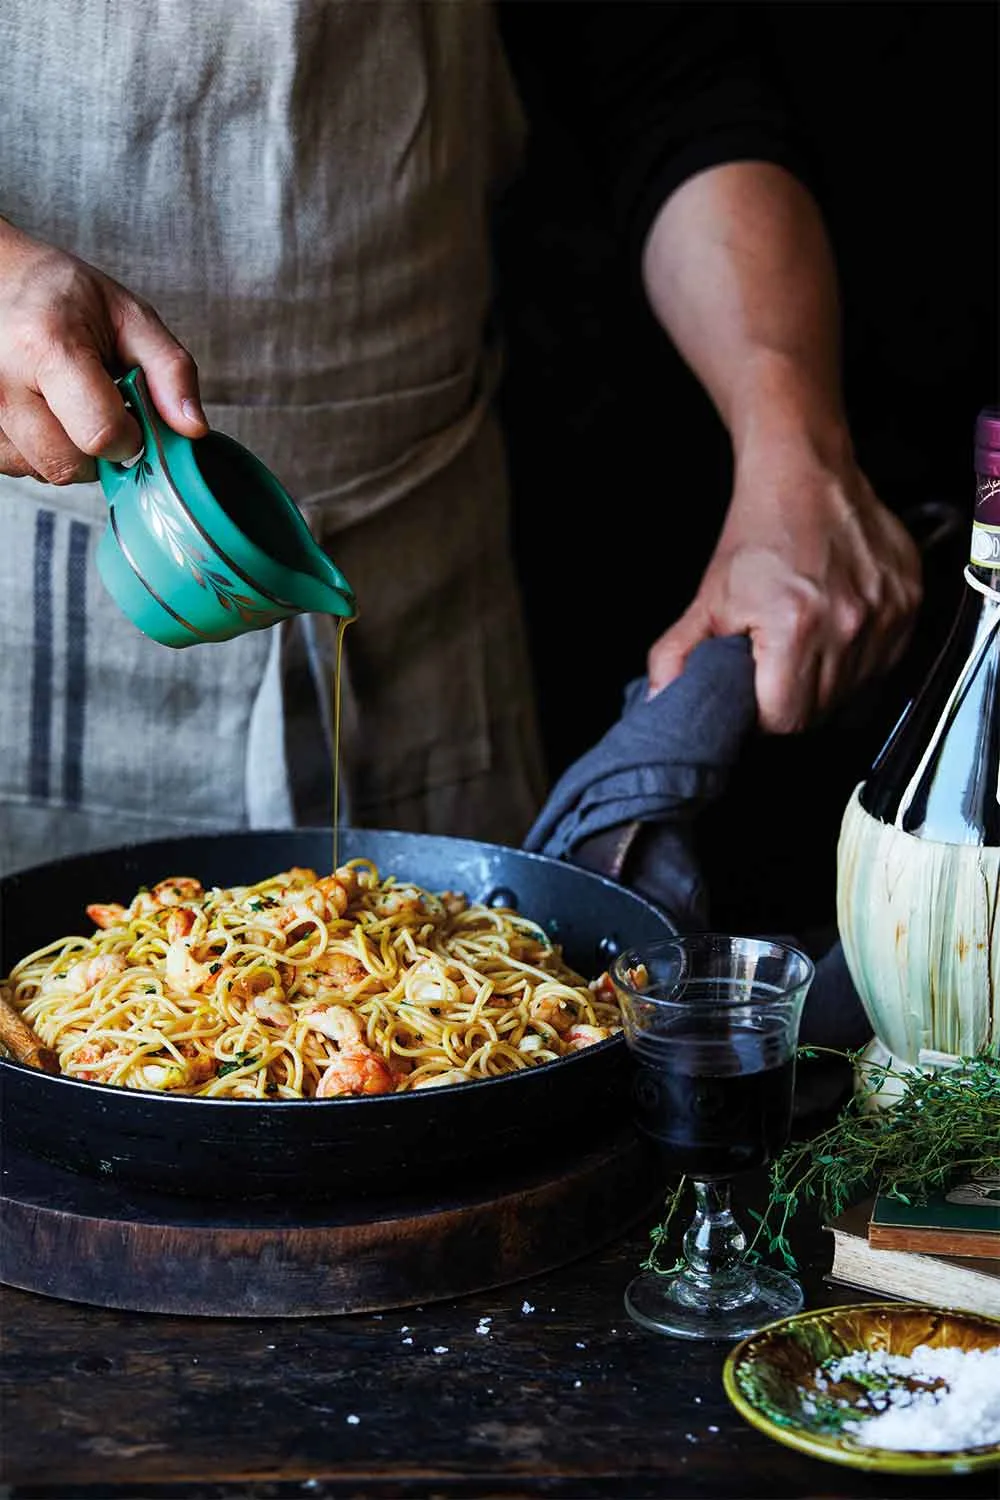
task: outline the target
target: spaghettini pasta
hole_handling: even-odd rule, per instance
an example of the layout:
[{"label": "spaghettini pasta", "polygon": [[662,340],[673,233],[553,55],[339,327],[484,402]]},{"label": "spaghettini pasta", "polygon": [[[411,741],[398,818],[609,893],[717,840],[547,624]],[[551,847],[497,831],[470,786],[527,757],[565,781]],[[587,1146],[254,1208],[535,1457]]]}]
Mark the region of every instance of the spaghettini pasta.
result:
[{"label": "spaghettini pasta", "polygon": [[63,1075],[129,1088],[235,1099],[270,1100],[379,1094],[466,1082],[548,1062],[606,1038],[621,1027],[617,1002],[606,974],[589,984],[568,966],[538,924],[515,911],[473,904],[456,892],[437,893],[381,875],[372,862],[355,858],[325,878],[297,867],[247,887],[205,889],[191,877],[173,877],[136,894],[130,905],[89,905],[93,935],[62,937],[21,960],[3,982],[5,996],[56,1055]]}]

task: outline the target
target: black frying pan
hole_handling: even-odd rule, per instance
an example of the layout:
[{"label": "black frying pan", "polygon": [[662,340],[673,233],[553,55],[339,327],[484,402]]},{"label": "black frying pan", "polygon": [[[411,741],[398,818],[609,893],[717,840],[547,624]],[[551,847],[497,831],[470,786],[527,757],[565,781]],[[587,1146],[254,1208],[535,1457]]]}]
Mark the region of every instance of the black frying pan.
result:
[{"label": "black frying pan", "polygon": [[[0,1059],[0,1122],[5,1143],[78,1171],[173,1193],[220,1198],[319,1198],[412,1185],[513,1161],[565,1154],[576,1138],[582,1146],[625,1116],[628,1106],[627,1054],[618,1036],[553,1063],[494,1079],[423,1092],[349,1099],[259,1102],[148,1094],[63,1078]],[[666,916],[645,898],[617,883],[575,866],[507,847],[450,837],[353,829],[340,834],[339,859],[368,856],[380,869],[434,890],[461,889],[472,901],[511,905],[540,921],[579,973],[595,978],[619,950],[673,931]],[[182,873],[221,886],[250,883],[294,865],[330,870],[333,839],[329,829],[232,833],[166,840],[64,859],[0,879],[0,975],[30,951],[65,934],[88,931],[87,902],[130,902],[137,888]]]}]

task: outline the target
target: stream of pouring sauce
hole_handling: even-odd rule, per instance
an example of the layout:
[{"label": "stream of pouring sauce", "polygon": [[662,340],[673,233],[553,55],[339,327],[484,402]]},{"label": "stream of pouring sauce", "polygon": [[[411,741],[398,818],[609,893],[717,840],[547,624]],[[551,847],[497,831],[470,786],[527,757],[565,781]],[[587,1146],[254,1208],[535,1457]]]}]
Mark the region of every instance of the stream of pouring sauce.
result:
[{"label": "stream of pouring sauce", "polygon": [[339,753],[341,726],[342,674],[342,658],[345,629],[358,618],[357,613],[349,617],[338,616],[333,683],[332,804],[332,872],[339,866]]}]

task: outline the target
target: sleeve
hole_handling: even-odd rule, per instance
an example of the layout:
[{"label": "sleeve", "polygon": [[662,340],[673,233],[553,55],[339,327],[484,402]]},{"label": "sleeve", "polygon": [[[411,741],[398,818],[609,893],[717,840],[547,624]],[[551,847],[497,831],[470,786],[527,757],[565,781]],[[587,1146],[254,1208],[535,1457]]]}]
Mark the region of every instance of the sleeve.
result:
[{"label": "sleeve", "polygon": [[585,154],[618,236],[637,259],[659,208],[684,180],[712,166],[739,160],[764,160],[781,165],[814,189],[816,165],[768,58],[768,21],[759,5],[671,0],[500,0],[500,30],[530,123],[541,118],[570,133]]}]

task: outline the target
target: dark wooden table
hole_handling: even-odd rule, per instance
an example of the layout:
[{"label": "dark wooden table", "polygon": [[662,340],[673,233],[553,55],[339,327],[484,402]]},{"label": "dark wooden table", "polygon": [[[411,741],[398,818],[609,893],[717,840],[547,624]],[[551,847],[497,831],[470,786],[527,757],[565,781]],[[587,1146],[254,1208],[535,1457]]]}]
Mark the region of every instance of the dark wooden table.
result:
[{"label": "dark wooden table", "polygon": [[[0,1287],[3,1500],[128,1500],[234,1496],[255,1500],[326,1497],[476,1497],[547,1496],[639,1500],[643,1497],[867,1497],[953,1500],[1000,1495],[998,1471],[918,1480],[869,1474],[806,1457],[757,1433],[729,1404],[720,1377],[728,1345],[704,1345],[650,1335],[633,1325],[623,1310],[623,1288],[646,1251],[649,1223],[643,1223],[607,1248],[537,1278],[456,1300],[378,1314],[267,1320],[190,1318],[109,1311]],[[833,1243],[806,1209],[792,1223],[809,1306],[864,1300],[864,1295],[823,1281]]]}]

